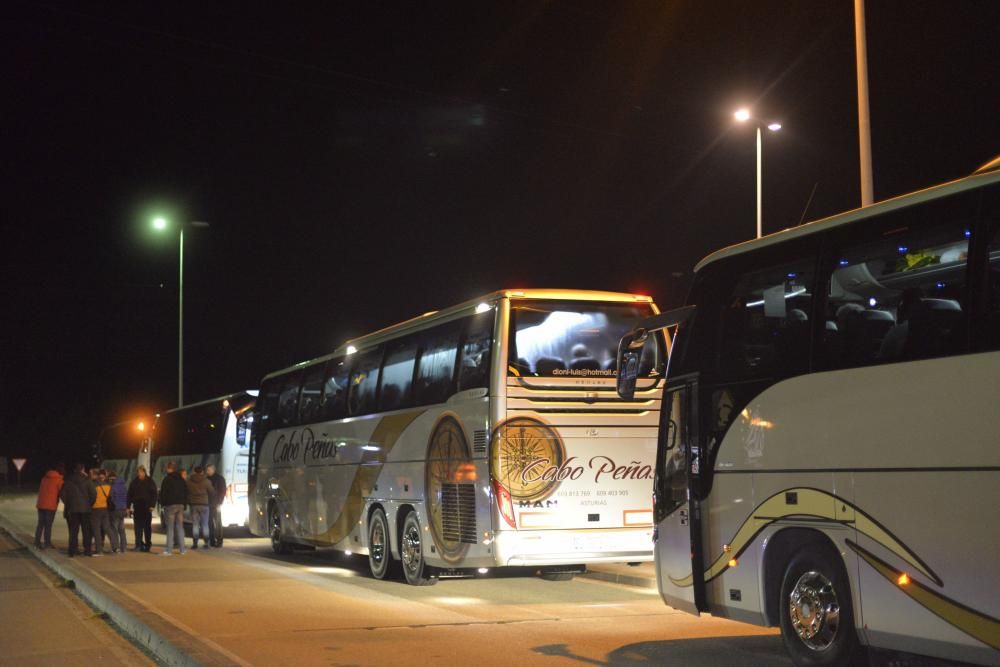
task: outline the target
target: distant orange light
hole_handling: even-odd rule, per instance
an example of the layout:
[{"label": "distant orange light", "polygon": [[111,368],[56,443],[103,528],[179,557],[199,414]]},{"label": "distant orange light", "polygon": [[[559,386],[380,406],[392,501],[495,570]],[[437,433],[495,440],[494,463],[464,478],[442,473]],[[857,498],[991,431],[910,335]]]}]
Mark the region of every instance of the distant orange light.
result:
[{"label": "distant orange light", "polygon": [[906,573],[901,573],[897,580],[898,585],[903,586],[910,584],[910,579]]},{"label": "distant orange light", "polygon": [[139,421],[137,425],[137,430],[141,432],[145,430],[145,425],[143,421]]},{"label": "distant orange light", "polygon": [[733,568],[737,567],[738,563],[737,559],[732,559],[728,561],[728,567]]}]

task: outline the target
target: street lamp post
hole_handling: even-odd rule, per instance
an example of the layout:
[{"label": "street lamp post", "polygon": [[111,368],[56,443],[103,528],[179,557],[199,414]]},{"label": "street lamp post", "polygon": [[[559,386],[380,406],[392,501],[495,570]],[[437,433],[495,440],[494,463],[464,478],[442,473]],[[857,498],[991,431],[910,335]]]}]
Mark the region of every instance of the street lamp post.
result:
[{"label": "street lamp post", "polygon": [[[208,227],[210,223],[198,221],[179,224],[179,256],[178,307],[178,407],[183,407],[183,301],[184,247],[184,227]],[[158,217],[153,220],[153,227],[158,231],[164,231],[169,227],[169,223],[164,217]]]},{"label": "street lamp post", "polygon": [[[757,119],[753,117],[748,109],[744,108],[738,110],[734,113],[734,117],[737,121],[742,123],[750,120],[754,120],[756,124],[756,238],[761,238],[762,234],[762,139],[761,122]],[[777,131],[781,129],[781,124],[776,122],[770,122],[765,126],[771,131]]]}]

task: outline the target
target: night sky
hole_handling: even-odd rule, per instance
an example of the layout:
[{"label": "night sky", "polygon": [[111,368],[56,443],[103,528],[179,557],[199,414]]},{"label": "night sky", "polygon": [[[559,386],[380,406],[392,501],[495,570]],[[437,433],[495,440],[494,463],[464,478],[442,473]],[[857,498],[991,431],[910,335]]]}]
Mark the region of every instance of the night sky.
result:
[{"label": "night sky", "polygon": [[[255,386],[266,372],[331,351],[346,338],[499,288],[536,286],[640,291],[667,307],[681,304],[696,260],[718,247],[745,240],[754,234],[754,129],[733,123],[732,111],[743,103],[785,127],[764,137],[764,228],[769,233],[810,220],[858,206],[859,190],[852,0],[765,2],[384,2],[326,3],[316,12],[242,3],[4,3],[1,11],[3,200],[0,454],[74,458],[94,443],[102,425],[176,405],[177,235],[154,236],[148,229],[153,215],[211,223],[188,233],[185,246],[185,400],[191,402]],[[965,175],[1000,152],[998,50],[1000,1],[869,0],[867,18],[875,197],[881,199]]]}]

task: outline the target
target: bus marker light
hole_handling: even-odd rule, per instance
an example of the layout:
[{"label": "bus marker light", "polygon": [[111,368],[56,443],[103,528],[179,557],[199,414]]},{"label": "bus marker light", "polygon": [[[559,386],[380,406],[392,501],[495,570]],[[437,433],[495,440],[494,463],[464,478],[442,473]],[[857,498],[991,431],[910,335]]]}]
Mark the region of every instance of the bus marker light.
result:
[{"label": "bus marker light", "polygon": [[475,313],[479,314],[487,312],[491,309],[490,305],[486,303],[481,303],[476,306]]},{"label": "bus marker light", "polygon": [[737,558],[736,560],[735,558],[728,561],[728,567],[733,568],[737,567],[738,563]]},{"label": "bus marker light", "polygon": [[906,573],[901,573],[897,580],[898,585],[903,586],[910,584],[910,579]]},{"label": "bus marker light", "polygon": [[733,550],[730,544],[726,544],[722,547],[725,553],[729,553]]},{"label": "bus marker light", "polygon": [[477,572],[480,574],[487,574],[489,571],[489,569],[484,567],[480,568],[478,568]]}]

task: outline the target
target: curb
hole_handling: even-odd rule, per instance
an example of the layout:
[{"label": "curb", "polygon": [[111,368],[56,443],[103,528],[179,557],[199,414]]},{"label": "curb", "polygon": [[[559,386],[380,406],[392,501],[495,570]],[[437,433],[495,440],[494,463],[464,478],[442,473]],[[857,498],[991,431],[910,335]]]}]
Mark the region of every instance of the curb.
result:
[{"label": "curb", "polygon": [[[97,611],[106,615],[119,629],[121,633],[144,648],[158,660],[167,665],[182,667],[200,667],[204,665],[236,665],[224,655],[210,652],[207,648],[195,642],[190,634],[153,612],[130,600],[112,583],[95,582],[85,573],[80,572],[34,546],[30,541],[26,541],[5,517],[0,516],[0,528],[19,544],[25,548],[38,560],[64,580],[72,582],[75,592]],[[161,629],[156,629],[141,616],[146,616]],[[168,638],[162,629],[169,630],[172,637]],[[110,591],[98,590],[109,586]],[[119,602],[115,597],[126,597]],[[176,644],[186,645],[183,650]]]},{"label": "curb", "polygon": [[635,587],[657,589],[657,579],[643,576],[623,574],[612,572],[597,571],[588,569],[587,572],[577,575],[582,577]]}]

